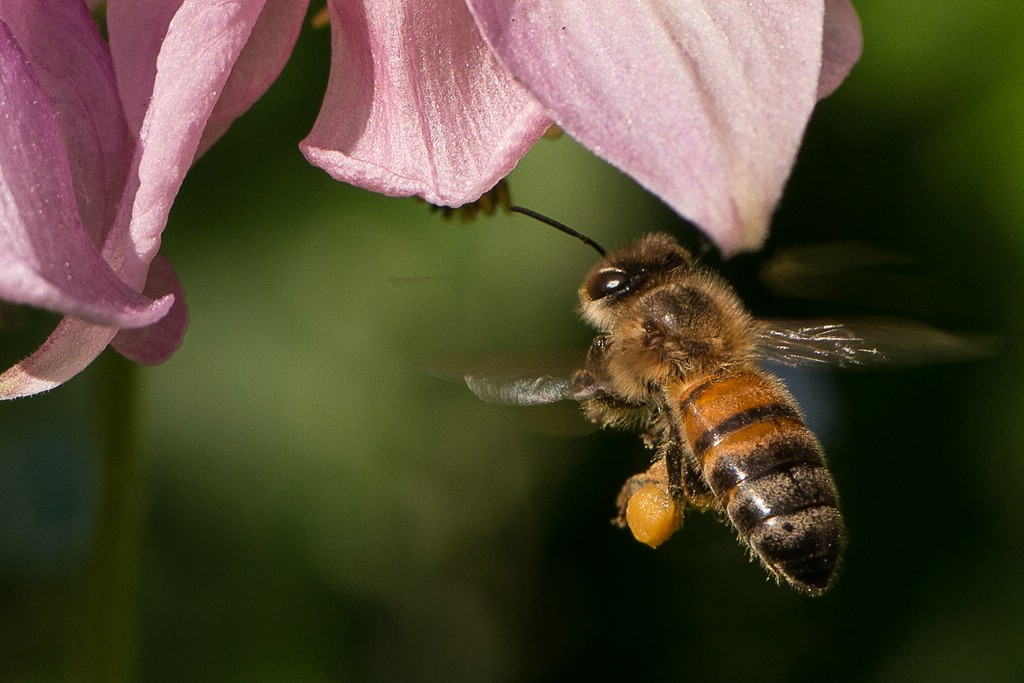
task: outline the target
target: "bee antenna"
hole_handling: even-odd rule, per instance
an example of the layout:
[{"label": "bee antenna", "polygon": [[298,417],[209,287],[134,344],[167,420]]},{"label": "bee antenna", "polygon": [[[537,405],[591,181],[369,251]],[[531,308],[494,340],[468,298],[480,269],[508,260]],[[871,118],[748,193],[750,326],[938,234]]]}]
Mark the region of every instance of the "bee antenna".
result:
[{"label": "bee antenna", "polygon": [[604,258],[607,252],[595,241],[589,237],[569,227],[558,221],[537,212],[523,207],[515,206],[510,206],[509,210],[513,212],[519,213],[530,217],[578,239],[594,248]]}]

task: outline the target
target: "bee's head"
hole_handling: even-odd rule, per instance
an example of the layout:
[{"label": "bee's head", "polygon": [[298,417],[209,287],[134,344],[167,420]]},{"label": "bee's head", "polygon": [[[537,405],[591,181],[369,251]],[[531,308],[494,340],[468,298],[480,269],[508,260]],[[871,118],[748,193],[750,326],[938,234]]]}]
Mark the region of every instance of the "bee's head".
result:
[{"label": "bee's head", "polygon": [[523,207],[509,206],[510,211],[526,215],[577,238],[594,248],[603,258],[589,273],[579,291],[582,316],[601,331],[609,331],[630,300],[642,293],[690,269],[694,263],[692,255],[667,234],[659,233],[648,234],[632,245],[608,253],[593,239],[553,219]]},{"label": "bee's head", "polygon": [[584,280],[579,292],[583,317],[598,329],[608,332],[629,302],[641,294],[677,275],[682,270],[688,270],[693,264],[693,257],[669,235],[661,233],[652,233],[641,238],[638,242],[611,252],[594,267]]}]

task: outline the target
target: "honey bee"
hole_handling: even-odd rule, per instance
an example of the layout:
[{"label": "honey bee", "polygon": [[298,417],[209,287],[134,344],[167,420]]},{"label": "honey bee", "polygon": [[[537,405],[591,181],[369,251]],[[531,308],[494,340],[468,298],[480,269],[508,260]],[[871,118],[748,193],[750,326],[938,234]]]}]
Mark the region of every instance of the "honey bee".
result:
[{"label": "honey bee", "polygon": [[759,366],[765,358],[795,365],[832,364],[846,367],[890,360],[886,349],[927,348],[933,358],[962,355],[965,345],[956,337],[916,323],[865,324],[871,335],[837,322],[759,321],[750,315],[731,286],[666,234],[648,234],[632,245],[607,253],[595,241],[549,218],[515,206],[512,210],[539,219],[592,245],[602,257],[585,278],[579,290],[581,316],[598,330],[583,367],[567,378],[548,375],[507,378],[466,374],[468,387],[483,400],[514,405],[537,405],[565,399],[580,401],[585,417],[602,427],[637,429],[655,454],[649,469],[628,479],[619,495],[617,525],[630,528],[639,541],[656,548],[682,526],[684,507],[723,512],[743,542],[772,576],[809,595],[821,595],[832,586],[846,541],[836,486],[819,442],[806,425],[798,405],[781,380]]}]

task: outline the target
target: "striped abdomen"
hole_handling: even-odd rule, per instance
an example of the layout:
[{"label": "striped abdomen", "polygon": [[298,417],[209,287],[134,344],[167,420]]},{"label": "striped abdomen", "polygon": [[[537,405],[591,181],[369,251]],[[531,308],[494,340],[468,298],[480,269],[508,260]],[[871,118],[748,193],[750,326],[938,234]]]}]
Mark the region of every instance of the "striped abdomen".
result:
[{"label": "striped abdomen", "polygon": [[673,398],[684,433],[698,466],[721,508],[725,511],[742,538],[773,574],[783,577],[796,587],[816,595],[828,589],[836,569],[843,543],[843,527],[834,483],[817,440],[805,425],[796,404],[779,380],[758,370],[712,377],[678,389]]}]

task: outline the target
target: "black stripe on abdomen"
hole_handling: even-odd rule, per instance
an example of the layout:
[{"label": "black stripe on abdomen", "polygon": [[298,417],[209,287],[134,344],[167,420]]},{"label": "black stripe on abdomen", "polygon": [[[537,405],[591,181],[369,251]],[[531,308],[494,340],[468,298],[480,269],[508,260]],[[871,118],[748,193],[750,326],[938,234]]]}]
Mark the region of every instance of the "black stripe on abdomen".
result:
[{"label": "black stripe on abdomen", "polygon": [[754,528],[772,518],[792,514],[808,508],[823,506],[835,507],[838,503],[835,487],[830,474],[824,467],[800,463],[787,466],[753,479],[747,480],[737,487],[726,507],[728,515],[742,536],[747,537]]},{"label": "black stripe on abdomen", "polygon": [[693,443],[694,454],[700,459],[708,449],[715,445],[728,435],[753,424],[770,420],[787,418],[800,421],[800,416],[796,409],[782,402],[756,406],[739,412],[725,419],[717,425],[703,432]]},{"label": "black stripe on abdomen", "polygon": [[713,491],[720,495],[729,491],[744,482],[767,476],[773,473],[802,465],[824,467],[824,460],[815,440],[806,429],[801,429],[798,433],[774,439],[745,451],[739,450],[720,454],[711,463],[710,471],[705,470],[705,475]]}]

